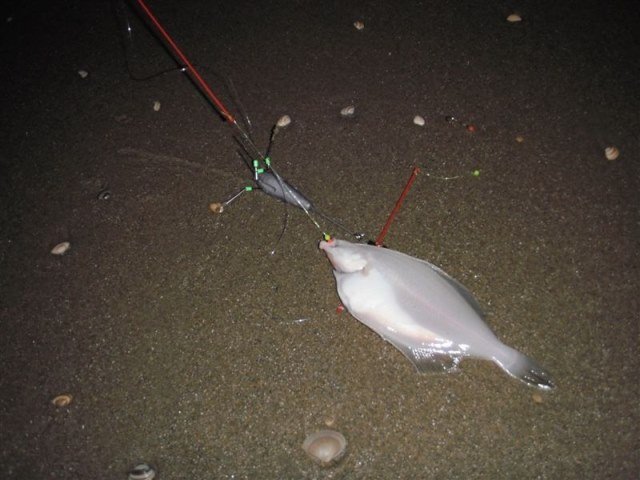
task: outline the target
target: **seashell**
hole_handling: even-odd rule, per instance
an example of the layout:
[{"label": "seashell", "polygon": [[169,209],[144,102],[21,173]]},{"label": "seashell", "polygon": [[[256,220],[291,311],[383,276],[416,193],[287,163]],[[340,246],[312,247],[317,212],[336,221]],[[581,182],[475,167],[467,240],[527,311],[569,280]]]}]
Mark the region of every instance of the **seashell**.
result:
[{"label": "seashell", "polygon": [[508,22],[513,23],[520,22],[522,21],[522,17],[519,14],[515,13],[511,13],[506,19]]},{"label": "seashell", "polygon": [[610,146],[604,149],[605,157],[609,160],[615,160],[619,157],[620,153],[619,149],[614,146]]},{"label": "seashell", "polygon": [[339,432],[332,430],[322,430],[313,433],[307,436],[302,446],[306,453],[316,462],[323,467],[327,467],[339,461],[346,451],[347,442],[344,436]]},{"label": "seashell", "polygon": [[291,123],[291,119],[290,116],[286,115],[283,115],[283,116],[279,118],[276,124],[277,127],[282,128],[286,127],[287,126]]},{"label": "seashell", "polygon": [[221,214],[224,210],[224,205],[220,203],[215,202],[209,204],[209,208],[212,213]]},{"label": "seashell", "polygon": [[353,25],[358,30],[363,30],[364,28],[364,23],[361,21],[355,21]]},{"label": "seashell", "polygon": [[155,469],[151,466],[145,463],[142,463],[137,465],[130,471],[128,476],[128,480],[151,480],[155,478],[156,474]]},{"label": "seashell", "polygon": [[66,253],[70,248],[70,242],[66,241],[64,241],[54,246],[51,251],[51,254],[56,255],[62,255]]},{"label": "seashell", "polygon": [[98,193],[97,198],[99,200],[109,200],[111,197],[111,191],[108,189],[103,189]]},{"label": "seashell", "polygon": [[78,72],[77,72],[82,79],[87,78],[89,74],[86,70],[78,70]]},{"label": "seashell", "polygon": [[523,143],[524,141],[524,137],[520,135],[519,135],[515,137],[515,141],[518,143]]},{"label": "seashell", "polygon": [[536,392],[532,395],[532,399],[534,403],[539,404],[543,403],[543,398],[541,394]]},{"label": "seashell", "polygon": [[324,421],[325,425],[330,428],[334,426],[336,422],[336,417],[332,415],[328,416],[327,416]]},{"label": "seashell", "polygon": [[416,115],[413,120],[413,123],[416,125],[421,126],[421,127],[425,125],[425,120],[422,116],[418,115]]},{"label": "seashell", "polygon": [[69,406],[73,399],[73,397],[71,394],[62,394],[57,396],[52,399],[52,404],[56,406],[57,407],[64,407]]},{"label": "seashell", "polygon": [[340,112],[341,116],[346,117],[352,117],[355,113],[355,106],[351,105],[350,106],[344,107]]},{"label": "seashell", "polygon": [[156,100],[153,105],[153,110],[157,112],[160,111],[161,105],[161,103],[160,102]]}]

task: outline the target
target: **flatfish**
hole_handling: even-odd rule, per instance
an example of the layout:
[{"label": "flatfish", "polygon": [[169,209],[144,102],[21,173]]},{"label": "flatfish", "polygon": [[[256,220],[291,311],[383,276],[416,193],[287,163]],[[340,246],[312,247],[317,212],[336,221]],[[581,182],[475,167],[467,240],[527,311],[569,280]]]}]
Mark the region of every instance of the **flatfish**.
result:
[{"label": "flatfish", "polygon": [[500,341],[486,324],[479,304],[465,287],[442,270],[427,262],[394,250],[337,239],[320,242],[319,248],[324,251],[333,266],[339,297],[349,313],[398,349],[421,371],[446,371],[455,369],[463,358],[474,358],[492,361],[510,375],[530,385],[543,389],[550,389],[554,387],[550,374],[534,360]]}]

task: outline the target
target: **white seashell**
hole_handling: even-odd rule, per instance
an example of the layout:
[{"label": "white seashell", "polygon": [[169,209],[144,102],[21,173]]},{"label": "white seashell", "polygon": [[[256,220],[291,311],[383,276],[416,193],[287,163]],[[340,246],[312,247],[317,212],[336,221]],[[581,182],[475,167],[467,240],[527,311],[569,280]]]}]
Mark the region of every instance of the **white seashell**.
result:
[{"label": "white seashell", "polygon": [[510,14],[506,19],[508,22],[513,23],[520,22],[522,21],[522,17],[518,14],[516,13],[512,13],[514,14]]},{"label": "white seashell", "polygon": [[145,463],[140,463],[142,464],[137,465],[130,471],[128,476],[128,480],[151,480],[155,478],[156,474],[154,468],[149,465]]},{"label": "white seashell", "polygon": [[58,244],[52,248],[51,253],[51,254],[56,255],[62,255],[66,253],[70,248],[70,242],[66,241]]},{"label": "white seashell", "polygon": [[421,127],[425,125],[425,120],[422,116],[418,115],[416,115],[413,120],[413,123],[416,125],[421,126]]},{"label": "white seashell", "polygon": [[361,21],[355,21],[353,25],[358,30],[363,30],[364,28],[364,23]]},{"label": "white seashell", "polygon": [[303,443],[302,447],[311,458],[322,466],[327,467],[340,460],[346,451],[347,442],[344,436],[339,432],[332,430],[321,430],[308,435]]},{"label": "white seashell", "polygon": [[153,110],[157,112],[159,111],[161,107],[161,103],[158,101],[154,101],[153,108]]},{"label": "white seashell", "polygon": [[341,116],[346,117],[352,117],[355,113],[355,107],[352,105],[345,107],[340,111]]},{"label": "white seashell", "polygon": [[277,127],[282,128],[286,127],[287,126],[291,123],[291,119],[290,116],[286,115],[283,115],[283,116],[279,118],[276,124]]},{"label": "white seashell", "polygon": [[85,70],[78,70],[78,73],[81,78],[85,78],[90,74]]},{"label": "white seashell", "polygon": [[614,146],[610,146],[604,149],[605,157],[609,160],[615,160],[619,157],[620,153],[619,149]]}]

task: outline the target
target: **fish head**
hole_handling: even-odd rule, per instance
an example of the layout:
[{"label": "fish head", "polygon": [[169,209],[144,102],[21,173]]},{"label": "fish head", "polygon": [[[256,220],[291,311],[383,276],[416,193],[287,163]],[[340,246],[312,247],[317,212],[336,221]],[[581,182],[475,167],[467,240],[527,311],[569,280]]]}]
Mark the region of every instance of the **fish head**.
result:
[{"label": "fish head", "polygon": [[328,241],[320,241],[319,248],[324,251],[336,271],[343,273],[353,273],[363,270],[367,264],[367,260],[359,248],[357,244],[353,244],[344,240],[336,239],[332,239]]}]

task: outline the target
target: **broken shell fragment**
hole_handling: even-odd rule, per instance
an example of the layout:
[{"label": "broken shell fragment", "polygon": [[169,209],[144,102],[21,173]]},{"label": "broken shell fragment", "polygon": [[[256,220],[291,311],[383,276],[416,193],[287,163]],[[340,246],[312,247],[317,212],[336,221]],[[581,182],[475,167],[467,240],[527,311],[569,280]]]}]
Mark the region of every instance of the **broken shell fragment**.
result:
[{"label": "broken shell fragment", "polygon": [[78,74],[81,78],[85,78],[90,74],[85,70],[78,70]]},{"label": "broken shell fragment", "polygon": [[515,13],[511,13],[506,19],[508,22],[513,23],[520,22],[522,21],[522,17],[519,14]]},{"label": "broken shell fragment", "polygon": [[332,430],[322,430],[313,433],[307,436],[302,446],[306,453],[315,461],[323,467],[327,467],[335,463],[341,459],[346,450],[347,442],[344,436],[339,432]]},{"label": "broken shell fragment", "polygon": [[425,125],[425,120],[422,116],[418,115],[416,115],[413,120],[413,123],[416,125],[421,126],[421,127]]},{"label": "broken shell fragment", "polygon": [[352,105],[345,107],[340,111],[341,116],[346,117],[352,117],[355,113],[355,107]]},{"label": "broken shell fragment", "polygon": [[364,28],[364,23],[361,21],[355,21],[353,25],[358,30],[363,30]]},{"label": "broken shell fragment", "polygon": [[515,141],[518,143],[523,143],[524,141],[524,137],[521,135],[519,135],[515,137]]},{"label": "broken shell fragment", "polygon": [[606,148],[604,152],[607,159],[612,161],[617,159],[619,157],[620,153],[619,149],[614,146],[610,146]]},{"label": "broken shell fragment", "polygon": [[158,101],[154,101],[153,108],[154,111],[158,112],[161,108],[161,103]]},{"label": "broken shell fragment", "polygon": [[209,208],[212,213],[221,214],[224,210],[224,205],[220,203],[215,202],[209,204]]},{"label": "broken shell fragment", "polygon": [[53,247],[51,251],[51,254],[56,255],[62,255],[66,253],[70,248],[70,242],[66,241],[58,244]]},{"label": "broken shell fragment", "polygon": [[73,396],[70,394],[62,394],[57,396],[52,399],[52,404],[57,407],[64,407],[69,406],[73,399]]},{"label": "broken shell fragment", "polygon": [[291,123],[291,119],[290,116],[286,115],[283,115],[283,116],[279,118],[276,124],[277,127],[282,128],[286,127],[287,126]]}]

